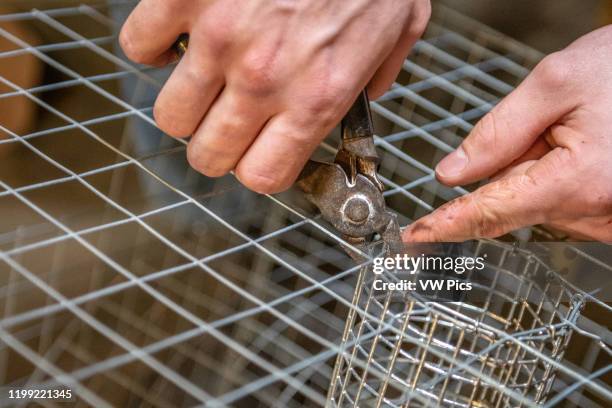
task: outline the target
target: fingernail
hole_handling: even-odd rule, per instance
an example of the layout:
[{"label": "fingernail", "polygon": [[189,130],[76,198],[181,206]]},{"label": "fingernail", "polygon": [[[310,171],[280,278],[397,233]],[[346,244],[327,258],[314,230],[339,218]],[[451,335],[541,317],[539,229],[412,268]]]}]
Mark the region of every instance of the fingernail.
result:
[{"label": "fingernail", "polygon": [[454,177],[459,175],[464,170],[467,165],[469,160],[462,147],[461,146],[453,152],[444,158],[436,167],[436,171],[440,176],[445,177]]}]

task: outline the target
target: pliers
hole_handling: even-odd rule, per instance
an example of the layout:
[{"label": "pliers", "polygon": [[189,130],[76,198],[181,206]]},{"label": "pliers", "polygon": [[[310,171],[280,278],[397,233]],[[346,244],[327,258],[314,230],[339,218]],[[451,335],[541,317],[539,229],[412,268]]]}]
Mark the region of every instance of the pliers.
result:
[{"label": "pliers", "polygon": [[361,256],[351,246],[367,254],[368,241],[378,232],[386,246],[385,250],[390,254],[400,253],[401,249],[400,229],[396,215],[387,209],[383,195],[384,187],[379,178],[377,171],[379,160],[374,143],[373,126],[367,91],[363,90],[341,122],[341,143],[333,163],[320,162],[309,160],[298,179],[297,186],[306,194],[306,198],[319,209],[323,218],[341,233],[343,237],[350,245],[345,247],[349,255],[357,261]]},{"label": "pliers", "polygon": [[[384,187],[378,177],[377,171],[379,160],[374,143],[373,134],[373,126],[367,91],[363,90],[341,122],[341,143],[333,163],[320,162],[309,160],[298,179],[297,186],[306,194],[306,198],[319,209],[323,218],[339,231],[349,245],[345,245],[346,252],[359,263],[362,254],[367,254],[368,241],[378,232],[386,246],[387,254],[399,253],[401,246],[400,230],[396,215],[387,209],[383,195]],[[182,57],[188,48],[189,36],[184,34],[180,36],[174,46],[178,58]]]}]

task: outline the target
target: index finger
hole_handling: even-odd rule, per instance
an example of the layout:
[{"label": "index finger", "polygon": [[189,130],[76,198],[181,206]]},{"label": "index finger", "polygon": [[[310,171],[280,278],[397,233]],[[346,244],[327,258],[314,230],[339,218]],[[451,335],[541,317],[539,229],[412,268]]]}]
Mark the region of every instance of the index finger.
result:
[{"label": "index finger", "polygon": [[129,59],[140,64],[157,65],[163,65],[175,58],[175,54],[171,47],[180,35],[188,30],[189,16],[193,14],[189,10],[195,2],[186,2],[178,0],[142,0],[132,12],[122,27],[119,39],[120,44],[124,52]]},{"label": "index finger", "polygon": [[522,227],[546,222],[553,213],[553,208],[565,192],[556,183],[552,183],[544,177],[533,176],[526,167],[533,166],[537,168],[537,163],[526,162],[521,165],[524,171],[512,174],[482,187],[471,193],[447,203],[428,215],[416,221],[403,231],[402,237],[405,242],[459,242],[476,238],[490,238],[497,237]]}]

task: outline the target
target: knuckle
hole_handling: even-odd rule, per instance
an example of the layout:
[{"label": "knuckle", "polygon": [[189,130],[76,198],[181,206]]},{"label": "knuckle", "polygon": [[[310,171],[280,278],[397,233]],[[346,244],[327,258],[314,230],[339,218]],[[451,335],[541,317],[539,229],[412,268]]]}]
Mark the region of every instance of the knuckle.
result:
[{"label": "knuckle", "polygon": [[186,152],[186,157],[189,164],[192,168],[199,172],[203,172],[205,170],[204,161],[201,153],[199,149],[195,148],[191,142],[187,147]]},{"label": "knuckle", "polygon": [[[220,4],[216,5],[208,5],[206,12],[199,15],[194,28],[192,31],[192,36],[215,57],[220,57],[232,51],[232,46],[238,43],[236,40],[241,30],[241,25],[240,21],[236,19],[234,13],[229,13],[225,4]],[[184,7],[185,0],[179,0]]]},{"label": "knuckle", "polygon": [[[176,101],[177,97],[184,96],[183,103],[190,107],[198,102],[194,102],[203,96],[207,99],[217,96],[219,83],[223,80],[221,72],[216,67],[206,66],[190,60],[185,65],[180,67],[180,75],[178,70],[176,71],[177,75],[172,75],[167,83],[167,87],[174,95],[172,100]],[[187,99],[194,100],[188,104]],[[168,86],[171,80],[172,84]]]},{"label": "knuckle", "polygon": [[279,140],[285,145],[289,145],[293,147],[294,157],[299,158],[304,157],[309,157],[319,144],[323,140],[327,134],[327,129],[318,123],[312,123],[308,126],[305,125],[300,128],[297,122],[294,126],[287,126],[285,132],[278,134]]},{"label": "knuckle", "polygon": [[187,85],[188,84],[198,84],[203,82],[207,78],[206,74],[200,65],[192,63],[188,63],[184,68],[181,73],[182,77],[182,82]]},{"label": "knuckle", "polygon": [[471,208],[471,213],[474,214],[473,221],[473,228],[475,236],[482,237],[496,237],[520,226],[517,223],[517,214],[507,210],[511,203],[525,198],[529,191],[534,191],[536,180],[528,175],[521,175],[500,180],[496,183],[492,184],[490,188],[485,188],[479,193],[469,195],[469,200],[468,204]]},{"label": "knuckle", "polygon": [[251,190],[261,194],[273,194],[281,192],[289,188],[289,184],[285,182],[279,176],[268,173],[259,172],[238,168],[236,171],[236,175],[241,183]]},{"label": "knuckle", "polygon": [[339,72],[332,75],[321,75],[314,78],[313,82],[310,86],[311,91],[303,99],[302,110],[304,119],[310,122],[315,120],[325,126],[338,123],[342,115],[342,107],[347,106],[352,102],[348,98],[355,93],[354,85],[349,76]]},{"label": "knuckle", "polygon": [[612,214],[612,187],[607,186],[602,188],[595,188],[590,192],[586,196],[586,208],[590,208],[593,215],[608,215]]},{"label": "knuckle", "polygon": [[[495,208],[502,208],[510,202],[529,199],[535,192],[541,190],[541,183],[527,172],[527,173],[515,175],[507,178],[503,178],[496,183],[496,188],[491,194],[496,201],[492,203]],[[540,203],[540,207],[544,205],[544,203]]]},{"label": "knuckle", "polygon": [[266,96],[272,93],[276,88],[278,81],[278,77],[275,68],[275,59],[272,55],[264,53],[252,52],[243,59],[238,70],[239,81],[242,86],[242,90],[254,96]]},{"label": "knuckle", "polygon": [[327,124],[338,121],[341,115],[338,111],[339,101],[341,94],[337,89],[325,88],[318,92],[312,96],[304,98],[302,109],[303,107],[304,118],[311,120],[315,119],[323,124]]},{"label": "knuckle", "polygon": [[202,24],[194,34],[199,38],[199,43],[205,45],[207,49],[211,54],[212,56],[219,57],[227,53],[231,46],[233,38],[230,25],[225,22],[221,23],[205,19]]},{"label": "knuckle", "polygon": [[334,98],[329,90],[323,90],[325,91],[316,94],[316,95],[304,98],[304,103],[303,107],[305,113],[313,117],[321,117],[321,115],[326,116],[333,110],[332,108],[334,105]]},{"label": "knuckle", "polygon": [[193,169],[202,174],[209,177],[220,177],[228,173],[228,169],[223,168],[215,165],[215,163],[209,159],[211,155],[204,152],[201,148],[190,143],[187,148],[186,155],[188,163]]},{"label": "knuckle", "polygon": [[121,48],[126,56],[133,62],[141,64],[145,63],[144,56],[138,47],[134,44],[132,36],[127,25],[121,30],[119,37],[119,43]]},{"label": "knuckle", "polygon": [[162,107],[157,103],[154,107],[153,113],[157,126],[165,133],[170,136],[177,138],[183,138],[192,134],[194,129],[188,124],[183,121],[179,120],[173,115],[168,112],[166,108]]},{"label": "knuckle", "polygon": [[499,216],[494,209],[496,207],[489,205],[483,205],[478,201],[471,199],[471,205],[473,208],[475,216],[473,225],[474,235],[477,237],[495,237],[503,234],[502,225],[505,225],[504,220],[501,220]]},{"label": "knuckle", "polygon": [[575,74],[572,68],[572,62],[568,59],[563,51],[550,54],[546,57],[535,67],[534,74],[538,79],[540,83],[549,88],[558,88],[567,85]]},{"label": "knuckle", "polygon": [[490,112],[483,117],[476,125],[470,135],[463,144],[464,149],[469,157],[473,157],[482,151],[483,148],[490,149],[495,149],[499,138],[499,125],[497,116],[494,112]]}]

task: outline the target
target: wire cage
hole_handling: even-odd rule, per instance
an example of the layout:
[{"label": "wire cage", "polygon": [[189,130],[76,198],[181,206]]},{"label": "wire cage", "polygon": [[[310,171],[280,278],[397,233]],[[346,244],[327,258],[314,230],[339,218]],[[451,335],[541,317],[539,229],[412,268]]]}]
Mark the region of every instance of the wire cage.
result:
[{"label": "wire cage", "polygon": [[[531,253],[503,243],[482,241],[478,245],[473,256],[490,255],[488,262],[491,268],[478,272],[478,280],[471,292],[470,299],[449,302],[433,301],[431,294],[425,296],[409,291],[375,291],[374,281],[379,278],[364,267],[353,304],[357,306],[348,319],[343,339],[349,351],[338,356],[329,396],[330,406],[388,406],[515,407],[544,402],[550,393],[555,377],[556,365],[561,361],[584,303],[582,296],[566,284],[545,264]],[[397,282],[408,276],[393,273],[383,276],[384,281]],[[355,360],[362,360],[366,365],[354,365]]]},{"label": "wire cage", "polygon": [[[570,244],[567,252],[548,251],[545,263],[529,251],[516,249],[500,241],[482,241],[478,250],[497,251],[480,285],[491,290],[475,304],[439,302],[372,295],[367,263],[357,265],[344,251],[345,242],[321,219],[298,191],[263,197],[246,190],[231,175],[213,180],[191,171],[185,159],[185,143],[160,133],[151,115],[154,100],[170,70],[136,66],[123,58],[116,41],[118,28],[136,2],[21,0],[0,5],[0,385],[0,406],[27,405],[9,398],[6,389],[70,388],[73,406],[221,406],[244,407],[393,406],[544,406],[607,407],[612,401],[610,347],[610,307],[595,294],[555,282],[557,274],[569,264],[610,273],[612,269],[600,254]],[[424,38],[417,43],[392,89],[371,105],[387,203],[405,225],[477,186],[448,188],[435,181],[433,167],[460,143],[477,121],[520,82],[541,57],[539,53],[449,9],[438,8]],[[315,155],[326,160],[334,156],[338,135],[331,135]],[[520,232],[521,239],[551,240],[556,237],[540,228]],[[65,406],[66,402],[36,400],[44,406]]]}]

